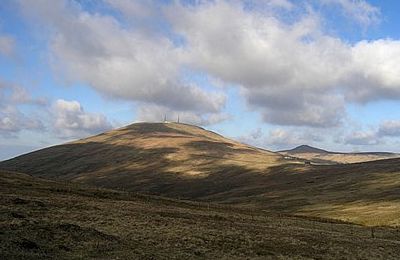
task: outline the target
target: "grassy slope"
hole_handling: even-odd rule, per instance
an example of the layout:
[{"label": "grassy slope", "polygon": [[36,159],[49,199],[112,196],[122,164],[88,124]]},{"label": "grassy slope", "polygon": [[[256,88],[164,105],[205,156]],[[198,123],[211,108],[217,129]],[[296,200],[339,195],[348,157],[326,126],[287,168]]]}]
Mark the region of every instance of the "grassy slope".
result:
[{"label": "grassy slope", "polygon": [[400,155],[395,153],[376,152],[356,153],[343,153],[331,152],[323,150],[316,148],[310,147],[310,149],[302,151],[302,149],[295,149],[278,152],[281,154],[287,156],[291,156],[297,158],[311,161],[316,163],[327,164],[344,164],[366,162],[387,159],[398,158]]},{"label": "grassy slope", "polygon": [[400,226],[400,159],[395,159],[357,164],[329,166],[308,166],[283,160],[280,155],[235,142],[216,134],[197,127],[181,124],[143,124],[133,125],[96,136],[67,144],[53,147],[25,155],[0,163],[0,168],[25,172],[38,176],[68,180],[97,186],[155,194],[176,198],[180,198],[227,203],[232,203],[292,214],[334,218],[367,225],[383,225]]},{"label": "grassy slope", "polygon": [[[231,171],[250,172],[261,171],[270,166],[282,164],[282,157],[278,154],[239,143],[198,127],[183,124],[139,123],[81,140],[37,151],[0,163],[0,168],[22,172],[28,172],[36,176],[66,179],[84,183],[88,183],[116,188],[155,192],[168,188],[168,181],[176,181],[180,178],[187,179],[202,179],[217,173]],[[163,188],[156,185],[163,183]]]},{"label": "grassy slope", "polygon": [[393,228],[370,228],[344,223],[332,223],[304,218],[272,215],[261,211],[252,211],[212,204],[189,202],[101,189],[86,188],[81,186],[33,178],[23,174],[0,172],[0,259],[37,258],[65,259],[78,258],[132,259],[136,258],[155,259],[194,259],[198,258],[227,259],[242,259],[246,258],[273,259],[285,258],[304,259],[314,258],[333,259],[343,258],[348,259],[397,259],[400,255],[400,231]]}]

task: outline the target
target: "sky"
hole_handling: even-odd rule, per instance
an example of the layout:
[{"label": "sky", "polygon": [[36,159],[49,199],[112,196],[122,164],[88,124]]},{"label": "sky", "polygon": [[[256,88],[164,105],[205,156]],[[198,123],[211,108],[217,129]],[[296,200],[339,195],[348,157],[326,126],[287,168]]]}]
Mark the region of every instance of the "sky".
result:
[{"label": "sky", "polygon": [[243,142],[271,150],[285,149],[306,144],[333,151],[381,151],[400,152],[400,19],[400,1],[334,0],[214,0],[131,0],[3,0],[0,4],[0,160],[45,147],[89,136],[136,122],[162,122],[166,113],[168,121],[176,121],[178,116],[181,122],[198,125]]}]

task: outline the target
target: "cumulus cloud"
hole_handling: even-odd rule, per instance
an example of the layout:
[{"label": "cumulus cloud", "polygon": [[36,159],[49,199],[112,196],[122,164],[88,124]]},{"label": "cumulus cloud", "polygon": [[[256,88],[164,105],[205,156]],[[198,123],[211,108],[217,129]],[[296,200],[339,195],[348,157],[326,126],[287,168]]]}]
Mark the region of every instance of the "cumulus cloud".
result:
[{"label": "cumulus cloud", "polygon": [[52,113],[54,118],[54,123],[53,128],[57,135],[62,138],[77,138],[86,136],[102,132],[111,129],[112,127],[108,120],[104,115],[100,114],[85,112],[84,109],[78,101],[68,101],[61,99],[59,99],[54,102],[52,109]]},{"label": "cumulus cloud", "polygon": [[[302,15],[294,15],[293,21],[288,22],[277,14],[276,7],[296,14],[299,10],[295,2],[283,0],[217,1],[196,1],[190,4],[177,1],[155,5],[155,1],[142,1],[106,0],[107,5],[123,14],[117,18],[110,12],[88,12],[74,1],[58,1],[40,0],[35,2],[21,1],[21,5],[26,14],[35,17],[51,28],[52,35],[49,43],[53,66],[68,79],[85,83],[109,96],[132,100],[139,104],[139,119],[159,118],[158,110],[185,115],[190,121],[208,123],[210,117],[220,118],[226,99],[223,88],[213,91],[193,81],[182,80],[185,69],[204,74],[226,85],[238,87],[249,108],[260,112],[264,122],[285,126],[302,126],[324,128],[341,126],[346,115],[346,105],[350,102],[361,104],[381,100],[400,98],[400,75],[396,68],[400,61],[400,41],[389,39],[362,41],[351,44],[325,32],[319,14],[311,11]],[[380,10],[362,0],[324,0],[323,4],[340,6],[346,14],[366,27],[379,21]],[[252,5],[263,8],[248,8]]]},{"label": "cumulus cloud", "polygon": [[[242,93],[250,106],[261,111],[266,122],[288,125],[332,126],[338,124],[343,116],[344,110],[340,98],[331,98],[332,94],[329,88],[342,77],[343,71],[341,67],[349,58],[350,52],[343,43],[336,39],[318,36],[318,22],[316,18],[311,16],[305,18],[293,25],[289,26],[270,16],[257,16],[245,11],[241,5],[219,1],[215,3],[208,3],[192,9],[185,7],[171,11],[174,15],[171,19],[177,31],[184,35],[187,40],[188,63],[195,68],[205,71],[226,82],[238,84],[242,87]],[[327,99],[330,104],[325,104]],[[314,40],[304,40],[309,38]]]},{"label": "cumulus cloud", "polygon": [[[271,14],[259,15],[250,12],[239,2],[216,1],[203,3],[193,7],[178,5],[170,9],[170,19],[176,31],[187,40],[186,53],[187,63],[194,68],[208,73],[225,82],[239,85],[242,89],[242,93],[250,107],[261,112],[265,122],[283,125],[326,127],[338,126],[345,115],[346,102],[354,102],[363,103],[383,99],[399,97],[400,89],[399,75],[396,71],[400,50],[399,41],[391,40],[364,41],[351,45],[337,38],[325,34],[318,16],[312,13],[306,14],[294,23],[288,24]],[[366,6],[360,2],[356,6]]]},{"label": "cumulus cloud", "polygon": [[311,144],[323,141],[323,139],[319,133],[313,133],[308,130],[296,131],[286,129],[278,128],[270,131],[266,141],[268,145],[272,145],[279,148],[286,148],[300,145],[305,144]]},{"label": "cumulus cloud", "polygon": [[[140,30],[125,27],[121,22],[109,15],[97,13],[93,14],[87,12],[74,2],[54,1],[41,0],[34,3],[27,1],[21,1],[21,5],[26,13],[41,20],[52,27],[53,34],[50,40],[50,49],[53,66],[69,80],[86,83],[109,96],[150,104],[163,106],[173,110],[197,113],[215,113],[223,108],[225,101],[225,94],[207,91],[193,83],[184,83],[180,78],[181,62],[181,49],[175,46],[172,40],[162,35],[149,35]],[[116,9],[121,7],[123,11],[138,12],[144,8],[148,9],[144,1],[133,2],[119,1],[110,1]]]},{"label": "cumulus cloud", "polygon": [[38,119],[29,117],[23,113],[18,109],[9,105],[0,105],[0,134],[6,136],[13,135],[23,130],[34,130],[43,129],[43,123]]},{"label": "cumulus cloud", "polygon": [[385,39],[384,40],[368,41],[362,41],[357,43],[352,49],[352,64],[351,71],[343,82],[351,87],[347,94],[347,98],[353,101],[364,103],[377,100],[386,99],[396,99],[400,98],[400,74],[396,64],[399,64],[400,60],[400,41]]},{"label": "cumulus cloud", "polygon": [[23,130],[38,130],[44,128],[43,122],[33,115],[22,112],[21,107],[23,105],[39,105],[41,106],[45,104],[45,100],[33,98],[24,88],[17,85],[2,81],[0,81],[0,135],[7,136],[12,136]]}]

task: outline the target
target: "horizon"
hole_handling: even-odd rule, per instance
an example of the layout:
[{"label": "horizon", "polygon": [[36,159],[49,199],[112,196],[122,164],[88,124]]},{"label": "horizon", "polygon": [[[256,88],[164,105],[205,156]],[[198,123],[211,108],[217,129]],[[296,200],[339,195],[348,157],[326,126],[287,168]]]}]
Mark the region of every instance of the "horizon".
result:
[{"label": "horizon", "polygon": [[183,0],[179,1],[162,0],[144,1],[103,0],[99,1],[63,0],[56,1],[46,0],[31,1],[7,0],[0,5],[0,161],[35,150],[87,137],[139,121],[162,121],[165,115],[174,120],[179,117],[180,122],[200,126],[229,138],[274,152],[304,145],[335,152],[400,152],[400,72],[396,65],[400,63],[400,32],[397,28],[400,21],[400,1],[309,0],[295,1],[286,0],[200,1]]},{"label": "horizon", "polygon": [[[338,151],[333,151],[313,146],[306,144],[298,144],[300,145],[293,146],[286,149],[276,150],[266,150],[276,153],[289,152],[298,148],[305,147],[325,151],[329,153],[345,154],[358,153],[375,153],[378,151],[354,151],[350,152]],[[207,131],[211,131],[219,135],[219,133],[210,129],[198,125],[181,122],[174,121],[165,121],[153,122],[143,121],[135,122],[130,124],[111,129],[109,131],[115,130],[137,124],[182,124],[196,127],[200,127]],[[10,157],[2,159],[0,161],[4,161],[18,157],[18,156],[48,148],[57,145],[65,144],[64,142],[59,144],[53,144],[48,146],[42,147],[29,151]],[[257,148],[265,149],[265,148],[255,145],[248,143],[242,143]],[[76,141],[91,137],[93,136],[84,137],[79,139],[71,140],[72,141]],[[102,134],[103,133],[98,133],[94,135]],[[0,152],[0,159],[2,154]],[[397,154],[396,152],[392,154]],[[386,152],[381,152],[384,153]],[[392,152],[387,152],[390,153]]]}]

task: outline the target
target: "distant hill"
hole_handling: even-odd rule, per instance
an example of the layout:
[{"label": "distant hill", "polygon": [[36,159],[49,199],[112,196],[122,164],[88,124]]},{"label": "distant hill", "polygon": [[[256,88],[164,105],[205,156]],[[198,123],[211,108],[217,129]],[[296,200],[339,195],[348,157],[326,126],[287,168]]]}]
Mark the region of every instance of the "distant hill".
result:
[{"label": "distant hill", "polygon": [[310,146],[306,145],[301,145],[292,149],[280,151],[278,152],[285,156],[290,156],[301,159],[309,161],[316,164],[333,164],[354,163],[372,161],[400,157],[400,155],[395,153],[383,152],[358,152],[348,153],[336,152],[328,151]]},{"label": "distant hill", "polygon": [[289,150],[279,151],[282,152],[295,154],[298,153],[320,153],[322,154],[329,153],[328,151],[321,149],[317,148],[307,145],[301,145]]},{"label": "distant hill", "polygon": [[[177,199],[185,199],[237,205],[283,213],[338,219],[368,225],[400,225],[400,158],[350,164],[324,165],[307,165],[301,160],[242,144],[196,126],[172,123],[139,123],[73,142],[47,148],[20,156],[0,163],[0,169],[25,173],[44,178],[70,181],[100,187],[164,196]],[[343,154],[327,153],[317,155],[334,156],[342,160]],[[304,154],[313,155],[317,153],[296,153],[297,158]]]}]

